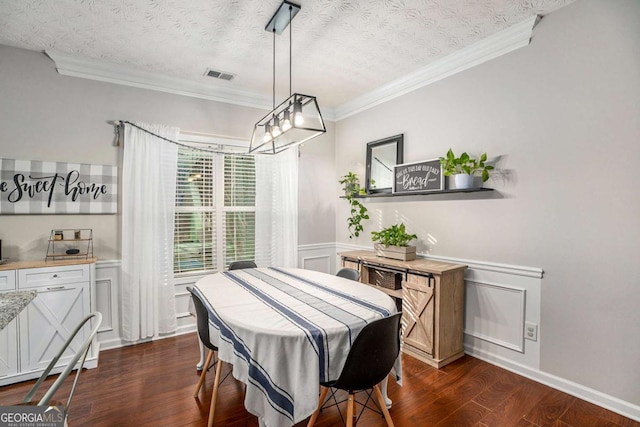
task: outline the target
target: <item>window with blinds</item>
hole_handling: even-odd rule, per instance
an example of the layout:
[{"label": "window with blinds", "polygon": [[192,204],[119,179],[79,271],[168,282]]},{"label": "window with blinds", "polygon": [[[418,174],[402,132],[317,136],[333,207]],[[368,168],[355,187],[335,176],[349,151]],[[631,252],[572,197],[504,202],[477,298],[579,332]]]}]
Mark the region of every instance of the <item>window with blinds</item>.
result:
[{"label": "window with blinds", "polygon": [[255,260],[255,163],[252,156],[245,155],[213,153],[182,146],[178,149],[178,168],[176,188],[176,206],[174,240],[174,273],[196,272],[225,269],[234,260]]}]

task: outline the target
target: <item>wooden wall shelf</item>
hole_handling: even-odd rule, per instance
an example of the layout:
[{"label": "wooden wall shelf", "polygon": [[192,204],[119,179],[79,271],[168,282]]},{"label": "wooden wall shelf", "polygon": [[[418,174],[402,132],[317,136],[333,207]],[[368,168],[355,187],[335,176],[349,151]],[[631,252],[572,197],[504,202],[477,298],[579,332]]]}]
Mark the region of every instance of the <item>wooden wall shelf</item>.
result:
[{"label": "wooden wall shelf", "polygon": [[371,193],[364,195],[355,195],[355,198],[380,198],[395,197],[418,196],[427,196],[445,194],[468,193],[491,192],[495,190],[491,188],[474,188],[472,189],[451,189],[435,191],[414,192],[410,193]]}]

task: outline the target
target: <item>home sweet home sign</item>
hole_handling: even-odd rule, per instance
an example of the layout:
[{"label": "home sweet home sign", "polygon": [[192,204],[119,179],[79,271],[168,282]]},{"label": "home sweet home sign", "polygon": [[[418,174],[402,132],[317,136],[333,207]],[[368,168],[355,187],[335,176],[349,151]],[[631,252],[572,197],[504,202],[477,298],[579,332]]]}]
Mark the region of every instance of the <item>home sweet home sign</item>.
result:
[{"label": "home sweet home sign", "polygon": [[0,159],[0,215],[21,214],[115,214],[117,210],[117,167],[113,166],[27,160]]}]

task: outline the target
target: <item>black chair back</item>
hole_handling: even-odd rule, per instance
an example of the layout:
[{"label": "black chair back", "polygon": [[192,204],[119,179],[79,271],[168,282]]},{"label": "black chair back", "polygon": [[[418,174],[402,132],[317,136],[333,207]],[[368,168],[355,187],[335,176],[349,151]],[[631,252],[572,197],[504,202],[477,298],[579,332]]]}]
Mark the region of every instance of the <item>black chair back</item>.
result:
[{"label": "black chair back", "polygon": [[237,261],[231,262],[229,266],[229,270],[234,270],[252,268],[257,268],[257,266],[254,261],[248,260],[244,260],[246,261]]},{"label": "black chair back", "polygon": [[349,279],[356,281],[359,281],[360,274],[358,270],[351,268],[342,268],[336,273],[336,277],[337,276]]},{"label": "black chair back", "polygon": [[197,329],[200,340],[205,346],[211,350],[217,351],[217,347],[213,345],[210,341],[208,318],[208,312],[204,304],[201,300],[198,295],[197,296],[189,286],[187,289],[191,294],[194,305],[196,311]]},{"label": "black chair back", "polygon": [[320,383],[324,386],[350,391],[356,391],[369,389],[383,380],[390,372],[398,356],[400,349],[400,321],[402,312],[370,323],[364,327],[353,343],[340,376],[335,382],[327,383]]}]

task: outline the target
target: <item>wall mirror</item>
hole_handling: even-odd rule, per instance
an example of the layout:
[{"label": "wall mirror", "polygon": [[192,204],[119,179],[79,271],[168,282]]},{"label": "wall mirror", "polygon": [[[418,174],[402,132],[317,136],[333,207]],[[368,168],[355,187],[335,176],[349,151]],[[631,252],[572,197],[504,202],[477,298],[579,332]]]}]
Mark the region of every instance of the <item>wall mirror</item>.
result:
[{"label": "wall mirror", "polygon": [[366,162],[366,179],[365,186],[367,193],[391,193],[394,179],[393,173],[394,165],[403,163],[403,134],[367,143]]}]

